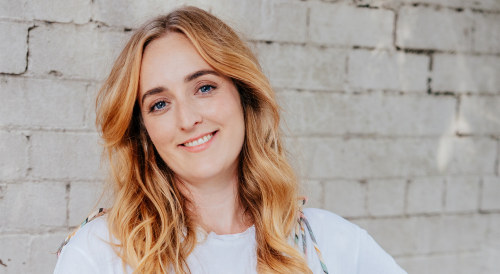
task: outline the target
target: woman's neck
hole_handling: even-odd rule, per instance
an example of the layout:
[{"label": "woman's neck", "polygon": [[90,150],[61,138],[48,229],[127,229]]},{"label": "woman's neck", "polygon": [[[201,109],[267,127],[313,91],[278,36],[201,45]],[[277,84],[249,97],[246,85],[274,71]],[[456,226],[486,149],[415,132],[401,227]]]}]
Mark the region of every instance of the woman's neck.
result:
[{"label": "woman's neck", "polygon": [[232,234],[244,232],[251,224],[245,216],[243,208],[238,195],[238,179],[235,174],[228,179],[220,181],[205,182],[201,184],[191,184],[185,181],[179,184],[180,191],[188,198],[187,208],[197,222],[199,226],[207,232],[213,232],[219,235]]}]

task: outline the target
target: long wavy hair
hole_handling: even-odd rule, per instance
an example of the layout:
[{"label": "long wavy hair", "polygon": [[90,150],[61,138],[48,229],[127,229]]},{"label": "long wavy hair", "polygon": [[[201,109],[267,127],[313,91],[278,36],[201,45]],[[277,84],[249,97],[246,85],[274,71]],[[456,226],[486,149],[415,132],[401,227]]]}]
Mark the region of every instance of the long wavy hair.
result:
[{"label": "long wavy hair", "polygon": [[189,214],[186,206],[187,200],[179,190],[175,181],[175,175],[158,154],[141,120],[141,114],[137,100],[140,69],[144,49],[150,42],[171,32],[179,32],[187,37],[204,60],[218,72],[232,79],[239,92],[244,113],[245,129],[245,140],[239,156],[238,181],[238,198],[245,211],[254,223],[256,235],[257,271],[261,273],[312,273],[301,253],[288,243],[295,224],[298,207],[298,181],[287,159],[279,127],[280,109],[276,101],[275,94],[268,80],[263,73],[256,57],[234,30],[210,13],[195,7],[185,6],[174,10],[166,15],[153,18],[136,30],[114,64],[110,73],[99,92],[96,103],[97,113],[96,125],[101,135],[104,147],[103,159],[109,162],[109,182],[114,195],[114,203],[108,214],[109,234],[119,241],[113,245],[119,257],[134,269],[134,273],[189,273],[186,259],[197,243],[195,218]]}]

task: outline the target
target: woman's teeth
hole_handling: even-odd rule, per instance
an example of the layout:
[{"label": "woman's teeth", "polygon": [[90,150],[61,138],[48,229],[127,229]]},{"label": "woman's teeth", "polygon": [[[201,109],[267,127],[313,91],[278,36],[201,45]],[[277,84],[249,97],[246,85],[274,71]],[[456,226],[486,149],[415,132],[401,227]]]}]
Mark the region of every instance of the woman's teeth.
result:
[{"label": "woman's teeth", "polygon": [[212,132],[211,134],[209,134],[200,138],[197,140],[190,142],[182,144],[187,147],[190,147],[200,145],[209,141],[213,136]]}]

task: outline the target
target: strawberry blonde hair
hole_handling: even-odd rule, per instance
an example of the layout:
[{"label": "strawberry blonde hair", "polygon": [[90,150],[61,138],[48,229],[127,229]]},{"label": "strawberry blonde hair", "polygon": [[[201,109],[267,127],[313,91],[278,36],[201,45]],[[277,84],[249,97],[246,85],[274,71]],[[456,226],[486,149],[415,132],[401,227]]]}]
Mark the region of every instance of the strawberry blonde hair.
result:
[{"label": "strawberry blonde hair", "polygon": [[139,80],[143,51],[150,42],[171,32],[182,33],[188,38],[202,58],[218,72],[232,79],[239,92],[244,113],[245,139],[239,158],[238,179],[238,197],[246,213],[254,222],[256,237],[257,271],[261,273],[312,273],[301,253],[289,244],[290,236],[295,225],[298,208],[298,181],[287,159],[279,127],[280,111],[273,91],[256,58],[249,48],[231,28],[219,19],[207,12],[195,7],[186,6],[174,10],[168,14],[151,19],[136,30],[114,64],[97,97],[97,116],[96,123],[104,144],[104,156],[110,167],[109,180],[114,196],[114,203],[108,214],[109,233],[120,242],[113,245],[119,257],[133,268],[135,273],[189,273],[186,259],[196,246],[196,222],[187,214],[186,199],[176,186],[174,174],[158,154],[141,121],[141,114],[137,101]]}]

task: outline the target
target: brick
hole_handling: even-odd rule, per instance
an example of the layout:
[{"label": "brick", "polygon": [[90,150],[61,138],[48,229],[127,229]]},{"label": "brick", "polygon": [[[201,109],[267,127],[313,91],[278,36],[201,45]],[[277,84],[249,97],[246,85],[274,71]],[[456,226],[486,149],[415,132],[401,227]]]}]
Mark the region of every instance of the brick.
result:
[{"label": "brick", "polygon": [[26,62],[28,46],[27,42],[28,30],[28,25],[24,23],[0,22],[0,37],[3,37],[0,41],[0,46],[2,49],[0,52],[0,73],[6,73],[19,74],[24,72],[27,66]]},{"label": "brick", "polygon": [[485,138],[465,138],[443,137],[439,139],[428,138],[416,139],[412,138],[394,139],[351,139],[345,140],[338,138],[299,138],[300,145],[303,149],[308,176],[312,179],[343,178],[359,179],[397,177],[453,175],[493,175],[495,170],[496,148],[496,141]]},{"label": "brick", "polygon": [[[15,77],[4,77],[0,79],[0,95],[3,99],[0,103],[0,125],[36,126],[72,128],[80,128],[84,127],[86,88],[85,82],[61,81],[50,79],[34,79]],[[22,115],[19,114],[22,107]]]},{"label": "brick", "polygon": [[98,144],[98,136],[94,133],[72,133],[50,132],[40,132],[32,135],[32,151],[31,155],[32,163],[32,170],[31,175],[37,178],[64,179],[93,179],[99,177],[99,172],[101,148]]},{"label": "brick", "polygon": [[465,12],[458,12],[446,9],[437,10],[432,8],[422,7],[412,7],[406,6],[401,8],[399,12],[396,33],[396,45],[402,48],[443,50],[465,52],[472,50],[472,32],[473,22],[469,14]]},{"label": "brick", "polygon": [[[474,52],[495,53],[500,53],[500,14],[493,14],[479,13],[475,15],[475,19],[474,44]],[[500,10],[500,1],[496,1],[498,4]]]},{"label": "brick", "polygon": [[318,2],[312,2],[311,5],[309,29],[310,39],[313,43],[336,45],[361,46],[383,48],[392,48],[394,20],[395,16],[393,11],[358,8],[341,4],[334,4]]},{"label": "brick", "polygon": [[60,245],[69,233],[65,232],[59,232],[57,233],[41,235],[37,235],[32,238],[30,252],[30,261],[29,265],[30,273],[50,273],[54,271],[55,266],[57,262],[57,256],[54,254],[57,250]]},{"label": "brick", "polygon": [[354,89],[375,89],[417,92],[425,93],[427,90],[427,84],[429,60],[428,56],[412,54],[406,54],[401,52],[381,51],[352,50],[349,52],[348,71],[348,79],[350,87]]},{"label": "brick", "polygon": [[37,75],[43,75],[52,74],[68,78],[79,78],[95,80],[100,80],[104,78],[111,68],[112,63],[116,58],[126,42],[126,38],[129,33],[106,30],[102,30],[98,25],[90,24],[83,25],[59,24],[44,24],[32,30],[30,37],[30,64],[29,71]]},{"label": "brick", "polygon": [[294,135],[329,134],[335,135],[342,134],[375,134],[385,136],[412,136],[454,134],[455,130],[454,122],[455,118],[456,99],[451,97],[433,97],[416,95],[352,94],[339,94],[323,92],[287,91],[278,93],[278,101],[285,111],[284,115],[287,125]]},{"label": "brick", "polygon": [[95,84],[91,84],[89,85],[88,85],[86,90],[85,107],[86,111],[85,116],[85,127],[95,132],[96,128],[95,124],[96,120],[96,107],[95,102],[100,86],[101,85]]},{"label": "brick", "polygon": [[496,177],[488,177],[483,179],[482,186],[482,191],[480,209],[485,211],[490,210],[500,210],[500,178]]},{"label": "brick", "polygon": [[44,0],[28,0],[26,6],[27,12],[31,18],[41,20],[56,22],[74,22],[72,23],[82,24],[90,21],[91,17],[91,10],[92,0],[64,0],[60,1]]},{"label": "brick", "polygon": [[445,210],[447,212],[472,212],[477,211],[478,207],[479,190],[480,180],[476,178],[472,177],[470,178],[448,178],[446,181]]},{"label": "brick", "polygon": [[342,181],[328,181],[324,182],[324,201],[325,209],[335,213],[343,217],[359,217],[367,215],[366,208],[365,197],[366,193],[365,186],[362,182],[341,180]]},{"label": "brick", "polygon": [[408,189],[407,207],[406,211],[408,214],[431,213],[437,213],[442,212],[443,208],[444,180],[440,178],[426,178],[424,179],[413,179],[409,182]]},{"label": "brick", "polygon": [[351,221],[368,231],[368,232],[383,249],[393,256],[425,255],[438,253],[451,252],[471,251],[478,250],[481,246],[484,240],[488,225],[488,220],[481,216],[472,214],[473,215],[430,216],[424,216],[405,218],[360,219]]},{"label": "brick", "polygon": [[486,246],[494,248],[498,251],[500,250],[500,229],[498,229],[500,226],[500,214],[488,214],[489,216],[489,222],[488,231],[486,237]]},{"label": "brick", "polygon": [[24,6],[25,0],[24,1],[18,0],[2,0],[4,1],[0,1],[0,18],[21,19],[26,19],[24,10],[25,10]]},{"label": "brick", "polygon": [[201,6],[205,6],[214,14],[232,27],[240,33],[242,37],[257,40],[291,42],[305,42],[307,29],[307,3],[298,1],[276,0],[267,1],[253,0],[245,0],[241,1],[210,1],[204,2]]},{"label": "brick", "polygon": [[440,254],[425,256],[395,258],[397,263],[408,273],[438,273],[442,274],[467,273],[477,273],[478,269],[483,274],[492,274],[499,273],[500,269],[496,260],[492,260],[494,255],[484,251],[479,251],[477,252],[471,252],[452,254]]},{"label": "brick", "polygon": [[134,28],[139,26],[139,24],[157,15],[169,13],[169,11],[178,6],[185,4],[193,5],[208,10],[210,7],[211,1],[207,0],[150,0],[140,1],[128,0],[124,1],[120,0],[95,0],[93,6],[93,19],[111,26]]},{"label": "brick", "polygon": [[30,235],[0,235],[0,242],[0,258],[6,266],[1,266],[0,273],[7,274],[28,273],[29,265],[29,251]]},{"label": "brick", "polygon": [[0,5],[0,18],[8,18],[24,20],[41,20],[55,22],[62,22],[67,23],[71,22],[80,24],[89,22],[91,18],[91,10],[92,0],[66,0],[62,1],[40,0],[4,0]]},{"label": "brick", "polygon": [[66,187],[64,183],[52,182],[42,182],[38,183],[30,182],[23,183],[7,184],[4,198],[0,202],[3,214],[2,219],[5,225],[3,229],[9,231],[25,231],[29,232],[49,228],[60,227],[66,225]]},{"label": "brick", "polygon": [[404,210],[405,197],[406,181],[400,179],[398,180],[369,180],[367,186],[368,189],[367,194],[367,205],[368,211],[371,216],[395,216],[403,214]]},{"label": "brick", "polygon": [[308,197],[308,201],[305,206],[305,207],[312,208],[324,208],[323,204],[324,196],[323,198],[324,194],[322,183],[318,181],[308,180],[302,184],[303,191],[304,193],[303,195]]},{"label": "brick", "polygon": [[25,135],[0,131],[0,155],[3,155],[0,158],[0,180],[8,180],[21,178],[26,176],[28,165],[27,151],[28,147],[28,141]]},{"label": "brick", "polygon": [[458,125],[458,131],[462,134],[500,134],[500,97],[496,96],[484,96],[480,97],[476,96],[462,96],[460,102]]},{"label": "brick", "polygon": [[[289,33],[282,33],[278,34],[273,28],[281,26],[285,30],[291,26],[295,26],[301,28],[305,28],[305,23],[303,26],[299,26],[300,20],[297,22],[291,22],[290,18],[283,18],[281,9],[275,9],[279,6],[282,9],[283,6],[281,1],[268,1],[264,2],[260,0],[222,1],[198,0],[195,2],[201,2],[196,6],[207,7],[206,10],[210,10],[215,15],[240,33],[244,37],[252,39],[261,39],[265,37],[264,32],[269,31],[267,38],[269,38],[269,33],[273,32],[282,37],[290,38]],[[262,15],[265,13],[272,14],[276,17],[272,18],[266,18],[268,24],[274,24],[271,26],[267,26],[268,30],[264,29],[266,28]],[[289,1],[290,5],[290,9],[295,15],[300,13],[292,8],[296,6],[295,3]],[[282,19],[281,23],[286,22],[292,24],[287,26],[276,21]]]},{"label": "brick", "polygon": [[[68,207],[69,216],[68,225],[71,226],[77,226],[95,209],[103,190],[103,185],[98,183],[80,182],[72,182],[70,187]],[[102,205],[101,201],[99,204]]]},{"label": "brick", "polygon": [[438,92],[461,92],[484,93],[500,93],[500,58],[493,56],[475,56],[459,55],[435,54],[433,58],[432,83],[431,81],[432,90]]},{"label": "brick", "polygon": [[273,41],[300,42],[306,42],[307,20],[307,11],[308,13],[307,3],[300,1],[274,0],[267,2],[263,2],[264,8],[264,12],[261,17],[260,30],[257,34],[253,36],[255,39]]},{"label": "brick", "polygon": [[343,49],[321,48],[310,46],[291,45],[287,44],[280,45],[275,43],[269,44],[263,43],[259,43],[256,47],[259,59],[266,74],[274,87],[307,89],[320,90],[343,90],[345,78],[345,66],[347,51]]}]

